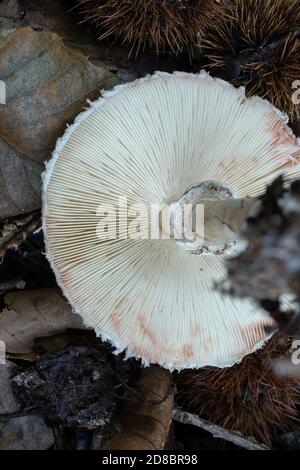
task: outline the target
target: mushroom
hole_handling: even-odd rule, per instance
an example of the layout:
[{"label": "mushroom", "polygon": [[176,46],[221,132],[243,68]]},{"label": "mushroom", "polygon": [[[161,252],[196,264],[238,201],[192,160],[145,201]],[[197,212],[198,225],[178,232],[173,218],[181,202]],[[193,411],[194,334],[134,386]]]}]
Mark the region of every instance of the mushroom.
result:
[{"label": "mushroom", "polygon": [[[275,327],[273,320],[250,300],[231,298],[220,293],[213,287],[225,274],[224,260],[244,248],[238,230],[251,210],[255,210],[258,196],[264,192],[267,185],[281,173],[289,180],[300,175],[300,144],[286,124],[287,118],[268,102],[258,97],[246,98],[244,92],[221,80],[212,78],[206,73],[193,74],[178,72],[171,74],[158,72],[105,93],[77,118],[57,144],[52,159],[48,162],[43,180],[43,224],[47,256],[56,275],[57,280],[74,311],[105,340],[109,340],[119,352],[126,350],[126,357],[134,356],[142,359],[144,364],[157,363],[170,369],[197,368],[207,365],[224,367],[232,365],[261,346],[270,334],[269,329]],[[132,236],[137,223],[131,208],[156,206],[167,218],[159,217],[159,237]],[[190,203],[189,220],[194,238],[177,237],[181,224],[178,208]],[[112,219],[111,206],[115,208],[119,226],[108,230],[107,237],[99,237],[97,228],[100,221],[99,206],[107,221]],[[197,219],[196,226],[194,208],[204,207],[204,237]],[[139,222],[149,226],[149,211],[140,210]],[[126,198],[129,209],[117,202]],[[125,225],[129,232],[124,236]],[[168,230],[170,237],[163,236]]]}]

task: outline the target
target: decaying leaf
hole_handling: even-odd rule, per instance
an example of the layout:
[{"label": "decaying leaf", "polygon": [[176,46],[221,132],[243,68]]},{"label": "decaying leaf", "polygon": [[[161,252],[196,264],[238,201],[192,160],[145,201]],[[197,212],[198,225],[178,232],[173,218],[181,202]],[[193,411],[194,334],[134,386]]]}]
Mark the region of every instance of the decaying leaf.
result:
[{"label": "decaying leaf", "polygon": [[[43,169],[43,163],[32,160],[27,156],[23,154],[1,139],[2,125],[0,124],[0,218],[12,217],[23,213],[27,213],[36,210],[40,205],[40,192],[41,180],[40,176]],[[1,115],[6,105],[0,105],[0,122],[2,121]],[[1,66],[1,45],[0,47],[0,68]]]},{"label": "decaying leaf", "polygon": [[16,399],[13,393],[11,381],[11,376],[17,374],[17,366],[9,361],[4,364],[0,364],[0,415],[11,413],[16,413],[20,408],[20,404],[18,404]]},{"label": "decaying leaf", "polygon": [[37,225],[40,218],[40,214],[39,211],[34,211],[34,212],[16,217],[16,218],[5,221],[2,225],[2,227],[0,223],[0,259],[4,254],[7,249],[15,249],[26,239],[27,235],[35,229]]},{"label": "decaying leaf", "polygon": [[107,445],[107,449],[112,450],[163,450],[168,435],[172,419],[173,405],[173,396],[170,390],[170,382],[171,376],[168,370],[152,366],[142,370],[141,375],[133,386],[136,391],[136,396],[131,397],[124,405],[120,418],[121,433],[109,441]]},{"label": "decaying leaf", "polygon": [[57,34],[50,32],[38,32],[28,27],[15,29],[3,30],[0,34],[0,61],[1,79],[6,85],[6,104],[0,106],[0,218],[10,217],[34,210],[40,205],[40,174],[43,168],[43,162],[48,159],[57,139],[63,132],[67,123],[71,123],[85,105],[88,98],[93,99],[99,96],[101,90],[112,87],[119,81],[114,75],[100,67],[94,66],[80,53],[65,46]]},{"label": "decaying leaf", "polygon": [[0,3],[0,18],[15,19],[21,19],[24,14],[24,1],[22,0],[2,0]]},{"label": "decaying leaf", "polygon": [[34,367],[28,368],[14,377],[12,381],[16,396],[25,408],[33,407],[41,412],[50,424],[67,427],[85,427],[89,429],[104,428],[111,418],[116,407],[114,389],[115,372],[109,364],[105,348],[95,348],[88,346],[71,346],[64,349],[51,353],[47,356],[38,360]]},{"label": "decaying leaf", "polygon": [[0,417],[0,450],[45,450],[50,448],[54,443],[54,436],[52,430],[46,424],[42,417],[38,415],[25,415],[23,416],[17,416],[7,420]]},{"label": "decaying leaf", "polygon": [[[55,279],[50,266],[44,254],[45,250],[43,236],[39,220],[37,227],[27,233],[26,240],[18,245],[16,249],[7,249],[3,257],[0,261],[0,291],[4,292],[22,289],[36,289],[56,287]],[[9,220],[18,220],[25,216],[20,216]]]},{"label": "decaying leaf", "polygon": [[32,349],[34,338],[53,335],[62,332],[68,328],[83,328],[82,322],[79,316],[72,313],[72,310],[60,293],[55,289],[40,289],[34,290],[10,292],[3,298],[6,306],[0,313],[0,340],[5,342],[7,352],[21,354],[30,353]]},{"label": "decaying leaf", "polygon": [[25,411],[30,409],[43,416],[48,424],[52,426],[57,437],[56,448],[84,449],[101,448],[110,436],[115,433],[115,421],[121,396],[128,391],[127,383],[129,378],[136,368],[136,363],[132,360],[124,361],[122,355],[116,356],[111,353],[111,347],[96,338],[93,332],[80,330],[68,330],[67,334],[57,335],[45,338],[40,338],[35,344],[42,353],[39,359],[33,365],[17,369],[11,380],[15,396]]},{"label": "decaying leaf", "polygon": [[21,405],[13,393],[12,381],[11,378],[19,372],[19,368],[9,360],[4,364],[0,364],[0,450],[7,450],[46,449],[52,446],[54,442],[54,438],[52,430],[46,424],[41,416],[24,413],[21,409]]},{"label": "decaying leaf", "polygon": [[81,329],[73,329],[69,328],[64,332],[49,336],[42,336],[44,337],[35,338],[33,344],[34,350],[38,355],[41,358],[47,355],[74,345],[79,346],[99,347],[102,343],[93,330]]},{"label": "decaying leaf", "polygon": [[133,69],[133,61],[128,59],[128,51],[122,47],[111,43],[107,44],[100,43],[97,39],[92,29],[82,22],[82,18],[79,14],[78,8],[72,8],[74,1],[66,0],[31,0],[28,2],[25,0],[20,0],[27,5],[22,7],[23,17],[13,18],[11,14],[9,19],[0,16],[0,29],[12,29],[10,28],[29,26],[38,31],[50,31],[59,35],[67,46],[80,51],[88,58],[90,62],[116,74],[120,79],[126,81],[133,80],[138,77]]}]

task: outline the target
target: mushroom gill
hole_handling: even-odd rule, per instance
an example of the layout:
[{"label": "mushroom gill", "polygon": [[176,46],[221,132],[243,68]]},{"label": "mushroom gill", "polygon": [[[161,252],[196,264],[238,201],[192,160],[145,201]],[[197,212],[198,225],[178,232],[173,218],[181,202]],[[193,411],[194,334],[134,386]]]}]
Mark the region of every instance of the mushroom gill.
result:
[{"label": "mushroom gill", "polygon": [[[237,89],[222,80],[212,78],[204,72],[196,75],[178,72],[173,74],[158,73],[115,88],[112,92],[107,92],[80,115],[59,141],[44,175],[43,192],[43,223],[47,254],[60,286],[76,313],[104,339],[110,340],[119,352],[126,349],[127,355],[141,358],[145,364],[158,363],[170,369],[197,368],[208,365],[221,367],[230,366],[259,347],[267,338],[266,327],[274,326],[273,320],[249,300],[224,297],[214,289],[214,284],[225,276],[224,259],[228,254],[207,251],[199,255],[189,254],[175,238],[150,237],[150,207],[170,206],[172,202],[179,201],[189,188],[213,181],[221,187],[230,188],[223,199],[233,200],[259,196],[270,182],[280,174],[293,178],[300,175],[300,144],[287,126],[285,117],[268,102],[258,97],[246,98],[243,89]],[[98,229],[104,219],[108,226],[107,237],[99,238]],[[134,236],[138,224],[145,226],[142,236]],[[219,188],[209,201],[219,198]],[[114,214],[118,222],[117,226],[107,223],[114,220]]]}]

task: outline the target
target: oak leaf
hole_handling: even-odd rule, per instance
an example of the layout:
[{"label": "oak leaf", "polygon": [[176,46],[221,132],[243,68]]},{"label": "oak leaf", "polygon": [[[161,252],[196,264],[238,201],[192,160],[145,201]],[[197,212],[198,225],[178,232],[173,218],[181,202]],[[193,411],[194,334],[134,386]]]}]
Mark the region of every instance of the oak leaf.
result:
[{"label": "oak leaf", "polygon": [[173,396],[170,390],[171,384],[171,375],[169,371],[155,366],[152,366],[142,370],[141,375],[137,380],[133,386],[136,392],[136,396],[125,402],[120,418],[121,432],[110,440],[107,445],[107,449],[112,450],[160,450],[164,449],[172,420],[173,406]]},{"label": "oak leaf", "polygon": [[111,88],[119,81],[113,74],[102,68],[91,64],[83,54],[66,46],[57,34],[44,31],[35,31],[29,27],[17,28],[0,32],[0,80],[5,83],[6,95],[6,103],[0,106],[0,218],[10,217],[35,210],[40,206],[40,174],[44,167],[44,161],[49,158],[58,137],[62,135],[67,123],[72,123],[77,114],[83,110],[87,99],[94,99],[99,96],[102,89]]},{"label": "oak leaf", "polygon": [[71,308],[58,290],[54,289],[38,289],[36,290],[12,291],[4,296],[4,300],[5,307],[0,313],[0,340],[4,341],[7,353],[16,353],[18,354],[31,353],[34,339],[38,337],[49,336],[63,332],[68,328],[83,328],[82,322],[79,316],[72,313]]}]

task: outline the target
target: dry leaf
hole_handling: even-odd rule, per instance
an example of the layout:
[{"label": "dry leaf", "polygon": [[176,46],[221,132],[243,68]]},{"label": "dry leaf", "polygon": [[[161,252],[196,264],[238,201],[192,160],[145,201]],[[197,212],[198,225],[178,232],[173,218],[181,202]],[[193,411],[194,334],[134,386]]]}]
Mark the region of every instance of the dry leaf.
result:
[{"label": "dry leaf", "polygon": [[55,289],[39,289],[37,290],[19,291],[11,292],[4,296],[4,301],[6,306],[0,313],[0,340],[5,342],[7,353],[15,353],[19,354],[30,353],[32,349],[34,339],[38,337],[54,335],[64,331],[68,328],[83,328],[82,322],[79,316],[72,313],[71,307],[67,303],[60,293]]},{"label": "dry leaf", "polygon": [[5,420],[0,417],[0,450],[46,450],[53,446],[55,441],[53,432],[50,427],[47,426],[43,418],[38,415],[26,415],[14,417],[8,420]]},{"label": "dry leaf", "polygon": [[0,223],[0,259],[5,253],[6,249],[16,249],[23,242],[24,242],[28,234],[32,232],[36,227],[40,219],[40,214],[39,210],[34,212],[26,215],[22,215],[16,218],[5,221],[2,225],[2,227]]},{"label": "dry leaf", "polygon": [[24,5],[22,5],[23,1],[21,0],[2,0],[0,3],[0,18],[15,19],[21,19],[24,13]]},{"label": "dry leaf", "polygon": [[14,396],[12,388],[11,380],[11,376],[17,372],[17,366],[9,361],[4,364],[0,364],[0,391],[1,389],[0,398],[0,414],[16,413],[20,410],[20,406],[17,402]]},{"label": "dry leaf", "polygon": [[143,369],[140,377],[134,385],[134,387],[137,392],[137,397],[132,397],[132,401],[127,401],[120,416],[121,433],[113,438],[107,445],[107,449],[112,450],[159,450],[163,449],[168,435],[172,419],[173,405],[173,396],[170,390],[170,386],[171,374],[167,370],[154,366]]},{"label": "dry leaf", "polygon": [[[32,160],[27,156],[20,153],[1,138],[2,127],[0,124],[0,218],[12,217],[24,213],[30,212],[40,207],[40,201],[41,173],[44,167],[43,164]],[[2,118],[2,111],[6,105],[0,105],[0,122]],[[1,65],[1,51],[0,53],[0,67]]]},{"label": "dry leaf", "polygon": [[100,93],[101,89],[111,88],[119,81],[114,75],[102,68],[93,65],[80,53],[65,46],[57,34],[49,32],[39,32],[28,27],[16,29],[5,30],[0,33],[0,61],[1,79],[6,84],[6,104],[0,106],[0,218],[9,217],[34,210],[40,205],[40,175],[44,161],[48,159],[58,137],[63,134],[67,122],[71,123],[85,105],[87,99],[95,99]]},{"label": "dry leaf", "polygon": [[82,24],[82,17],[79,13],[79,8],[70,8],[70,0],[32,0],[26,3],[26,9],[23,6],[24,14],[22,19],[10,19],[0,18],[0,29],[29,26],[38,31],[50,31],[58,34],[66,45],[82,52],[92,63],[116,74],[122,80],[134,80],[137,76],[132,67],[133,61],[128,59],[128,51],[123,47],[113,44],[104,44],[99,41],[91,28],[86,24]]}]

